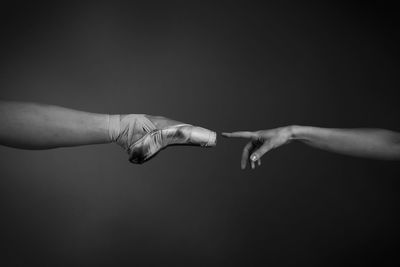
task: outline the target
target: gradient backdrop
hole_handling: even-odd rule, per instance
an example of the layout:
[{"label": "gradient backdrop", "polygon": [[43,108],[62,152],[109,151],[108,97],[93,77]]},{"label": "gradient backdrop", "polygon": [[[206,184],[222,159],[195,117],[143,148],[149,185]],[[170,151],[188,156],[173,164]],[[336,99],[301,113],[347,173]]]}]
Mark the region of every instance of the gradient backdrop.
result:
[{"label": "gradient backdrop", "polygon": [[[47,103],[98,113],[144,113],[165,116],[218,131],[255,130],[295,124],[331,127],[377,127],[400,130],[399,109],[399,11],[388,4],[340,5],[335,1],[311,5],[283,2],[279,4],[259,6],[248,3],[237,5],[229,1],[211,5],[182,3],[76,2],[44,4],[7,1],[1,7],[0,95],[2,99]],[[399,221],[400,166],[398,162],[377,161],[341,156],[313,149],[301,144],[292,144],[264,156],[262,167],[254,171],[241,171],[239,162],[244,141],[219,138],[217,147],[210,149],[184,147],[167,149],[145,165],[131,165],[124,151],[112,144],[29,152],[0,146],[0,262],[1,266],[24,265],[57,266],[61,265],[206,266],[284,266],[289,264],[315,266],[378,263],[399,263],[398,251],[394,247],[400,238]]]}]

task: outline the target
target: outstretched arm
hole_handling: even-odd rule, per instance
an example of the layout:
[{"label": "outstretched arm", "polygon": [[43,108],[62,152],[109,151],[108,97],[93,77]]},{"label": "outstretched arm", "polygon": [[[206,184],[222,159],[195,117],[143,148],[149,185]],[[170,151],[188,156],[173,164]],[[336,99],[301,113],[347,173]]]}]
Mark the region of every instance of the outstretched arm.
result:
[{"label": "outstretched arm", "polygon": [[163,149],[171,145],[185,145],[211,147],[216,145],[216,134],[208,129],[181,123],[164,117],[141,114],[112,115],[89,113],[56,106],[30,103],[0,101],[0,145],[4,145],[24,149],[43,149],[115,142],[127,151],[132,163],[143,163],[150,159]]},{"label": "outstretched arm", "polygon": [[242,168],[244,168],[249,160],[253,169],[255,166],[255,162],[259,161],[262,156],[269,151],[292,141],[297,140],[314,147],[325,150],[348,155],[390,160],[400,160],[400,133],[381,129],[333,129],[303,126],[289,126],[274,129],[251,132],[245,132],[223,133],[225,137],[235,137],[248,138],[252,140],[245,146],[242,157]]},{"label": "outstretched arm", "polygon": [[382,129],[330,129],[314,127],[294,126],[292,129],[292,135],[291,139],[295,140],[299,140],[305,143],[318,148],[334,152],[355,156],[392,160],[400,160],[400,133]]},{"label": "outstretched arm", "polygon": [[74,110],[57,106],[32,103],[12,102],[0,101],[0,144],[13,147],[27,149],[46,149],[60,147],[106,143],[110,142],[108,135],[108,115],[104,114],[97,114]]}]

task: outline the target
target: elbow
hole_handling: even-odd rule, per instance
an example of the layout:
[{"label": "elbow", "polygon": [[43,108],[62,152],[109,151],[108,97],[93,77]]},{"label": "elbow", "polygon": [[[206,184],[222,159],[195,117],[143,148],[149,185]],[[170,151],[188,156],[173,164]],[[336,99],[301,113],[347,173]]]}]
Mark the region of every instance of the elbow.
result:
[{"label": "elbow", "polygon": [[396,155],[395,159],[398,160],[400,160],[400,133],[396,133],[394,139],[395,155]]},{"label": "elbow", "polygon": [[396,160],[400,160],[400,133],[394,132],[392,135],[391,141],[392,151],[393,153],[391,159]]},{"label": "elbow", "polygon": [[386,160],[396,160],[394,161],[400,160],[400,133],[391,131],[389,130],[383,130],[380,134],[380,138],[376,138],[379,139],[381,140],[376,144],[377,151],[376,149],[376,158]]},{"label": "elbow", "polygon": [[400,133],[395,133],[394,138],[394,140],[397,146],[398,144],[400,147]]}]

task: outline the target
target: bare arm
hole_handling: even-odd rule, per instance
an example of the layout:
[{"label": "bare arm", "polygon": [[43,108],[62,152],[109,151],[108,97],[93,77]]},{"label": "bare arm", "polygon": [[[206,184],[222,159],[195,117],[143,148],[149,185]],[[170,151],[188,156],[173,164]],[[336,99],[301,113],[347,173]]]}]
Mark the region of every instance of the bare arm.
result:
[{"label": "bare arm", "polygon": [[333,129],[303,126],[289,126],[274,129],[251,132],[243,132],[223,133],[224,136],[229,137],[247,138],[252,140],[244,147],[241,167],[244,169],[249,161],[253,169],[257,162],[261,164],[260,160],[263,155],[273,149],[281,146],[295,140],[300,141],[308,145],[321,149],[338,153],[355,156],[391,160],[400,160],[400,133],[382,129]]},{"label": "bare arm", "polygon": [[10,102],[0,101],[0,144],[13,147],[27,149],[44,149],[69,146],[106,143],[110,142],[108,135],[108,115],[104,114],[97,114],[74,110],[57,106],[32,103]]},{"label": "bare arm", "polygon": [[114,115],[90,113],[56,106],[31,103],[0,101],[0,145],[26,149],[43,149],[115,142],[128,152],[131,162],[140,164],[149,160],[166,147],[172,145],[185,145],[209,147],[216,145],[216,133],[207,129],[182,123],[164,117],[141,114],[134,114]]},{"label": "bare arm", "polygon": [[299,140],[306,144],[310,145],[317,148],[348,155],[380,159],[395,160],[400,160],[400,133],[382,129],[330,129],[314,127],[297,126],[293,126],[291,138],[293,140]]}]

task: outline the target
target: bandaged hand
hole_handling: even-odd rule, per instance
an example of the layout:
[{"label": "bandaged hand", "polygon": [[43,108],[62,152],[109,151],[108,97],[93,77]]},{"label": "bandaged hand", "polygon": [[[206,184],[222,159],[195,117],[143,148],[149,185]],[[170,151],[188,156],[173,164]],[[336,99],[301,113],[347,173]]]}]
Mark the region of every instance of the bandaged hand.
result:
[{"label": "bandaged hand", "polygon": [[140,114],[130,114],[128,115],[109,115],[109,121],[108,125],[110,141],[116,143],[126,150],[129,155],[129,161],[137,164],[141,164],[149,160],[166,147],[173,145],[184,145],[208,147],[212,147],[216,145],[216,133],[204,128],[181,123],[167,118]]}]

